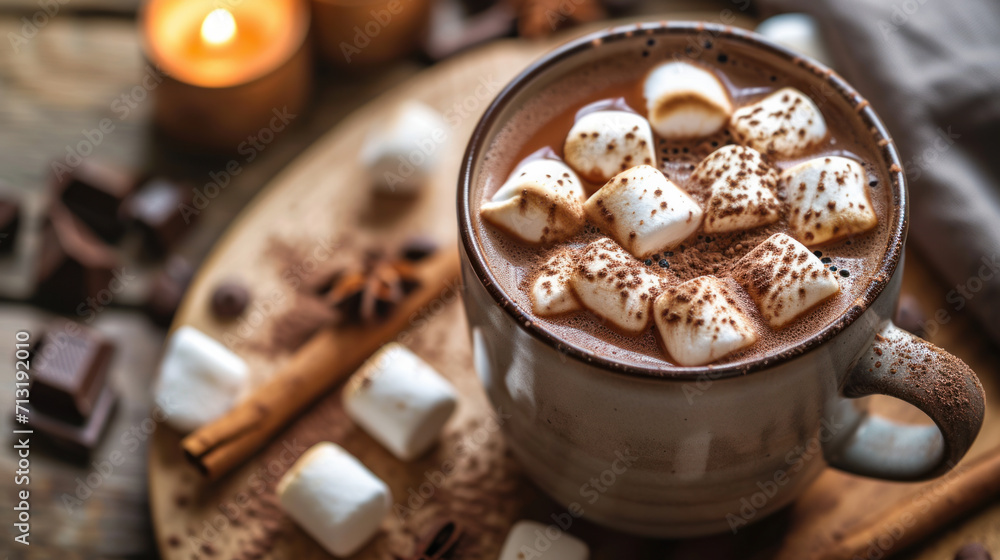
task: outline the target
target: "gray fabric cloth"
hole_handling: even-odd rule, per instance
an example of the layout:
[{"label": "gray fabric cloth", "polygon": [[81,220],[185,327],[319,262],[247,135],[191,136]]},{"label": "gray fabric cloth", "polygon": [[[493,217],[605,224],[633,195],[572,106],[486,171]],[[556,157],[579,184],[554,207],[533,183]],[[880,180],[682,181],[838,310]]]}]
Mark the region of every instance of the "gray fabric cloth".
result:
[{"label": "gray fabric cloth", "polygon": [[902,154],[910,192],[910,217],[909,240],[954,288],[939,305],[938,320],[968,309],[975,313],[994,340],[1000,342],[1000,0],[758,0],[763,16],[787,12],[804,12],[816,17],[838,71],[867,98],[886,124]]}]

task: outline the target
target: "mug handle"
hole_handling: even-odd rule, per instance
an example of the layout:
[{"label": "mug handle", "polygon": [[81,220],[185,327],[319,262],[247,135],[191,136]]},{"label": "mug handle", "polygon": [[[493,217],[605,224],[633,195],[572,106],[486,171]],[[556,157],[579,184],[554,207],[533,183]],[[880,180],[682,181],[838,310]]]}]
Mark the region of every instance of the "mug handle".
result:
[{"label": "mug handle", "polygon": [[934,345],[899,328],[889,320],[875,336],[873,343],[849,372],[842,394],[849,399],[878,394],[898,398],[920,409],[934,421],[935,425],[903,425],[878,415],[866,414],[846,441],[828,460],[831,466],[853,474],[890,480],[911,481],[933,478],[950,470],[965,455],[981,428],[985,409],[985,394],[977,376],[964,362]]}]

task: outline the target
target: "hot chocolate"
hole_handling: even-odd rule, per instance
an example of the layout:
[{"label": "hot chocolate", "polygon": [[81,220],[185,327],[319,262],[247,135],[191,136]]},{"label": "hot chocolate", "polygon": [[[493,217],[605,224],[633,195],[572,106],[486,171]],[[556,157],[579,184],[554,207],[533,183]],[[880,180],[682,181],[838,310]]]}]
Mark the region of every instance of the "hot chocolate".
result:
[{"label": "hot chocolate", "polygon": [[640,51],[626,52],[566,75],[514,111],[484,159],[485,172],[473,193],[473,221],[489,265],[504,292],[539,326],[571,344],[627,364],[696,365],[727,362],[776,353],[808,338],[845,312],[869,284],[887,246],[890,201],[882,185],[888,172],[871,164],[880,160],[849,105],[837,96],[805,86],[800,77],[776,70],[768,62],[710,45],[695,51],[667,38],[649,38]]}]

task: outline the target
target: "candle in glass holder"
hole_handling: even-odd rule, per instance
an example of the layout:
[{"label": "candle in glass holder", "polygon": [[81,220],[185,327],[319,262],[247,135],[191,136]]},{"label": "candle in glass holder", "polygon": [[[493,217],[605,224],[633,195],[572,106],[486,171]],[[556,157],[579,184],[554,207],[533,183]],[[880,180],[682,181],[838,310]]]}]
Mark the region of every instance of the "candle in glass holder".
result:
[{"label": "candle in glass holder", "polygon": [[142,11],[140,29],[144,50],[150,62],[166,75],[155,91],[154,121],[165,133],[191,147],[221,152],[236,152],[241,144],[265,129],[280,130],[305,106],[311,86],[311,62],[306,42],[309,26],[309,9],[303,0],[149,0]]}]

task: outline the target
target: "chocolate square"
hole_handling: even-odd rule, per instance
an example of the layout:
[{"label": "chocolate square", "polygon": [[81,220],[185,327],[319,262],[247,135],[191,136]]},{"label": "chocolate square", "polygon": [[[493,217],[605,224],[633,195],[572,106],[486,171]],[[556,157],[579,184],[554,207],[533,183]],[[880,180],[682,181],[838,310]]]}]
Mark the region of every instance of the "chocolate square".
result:
[{"label": "chocolate square", "polygon": [[33,411],[43,413],[56,419],[70,423],[81,424],[92,415],[101,391],[105,385],[109,363],[114,349],[111,343],[98,332],[74,322],[60,319],[52,323],[33,351],[30,396]]},{"label": "chocolate square", "polygon": [[88,159],[86,159],[56,183],[56,190],[62,203],[100,237],[109,242],[117,241],[125,231],[123,209],[123,204],[136,188],[136,178],[125,171],[113,166]]},{"label": "chocolate square", "polygon": [[16,241],[21,219],[21,210],[19,202],[12,200],[4,199],[0,201],[0,254],[8,254],[13,252],[16,244]]},{"label": "chocolate square", "polygon": [[100,291],[109,288],[113,275],[113,270],[119,266],[119,260],[111,248],[102,242],[80,221],[59,204],[54,204],[43,228],[36,272],[35,302],[58,311],[76,312],[81,305],[85,305],[87,298],[97,296]]},{"label": "chocolate square", "polygon": [[146,249],[157,255],[161,255],[171,250],[186,231],[189,224],[185,222],[181,207],[185,203],[189,201],[191,192],[189,188],[163,178],[154,178],[143,186],[127,203],[127,213],[129,218],[137,224],[143,233]]},{"label": "chocolate square", "polygon": [[29,417],[28,427],[63,450],[69,453],[73,459],[85,459],[97,445],[110,422],[117,403],[117,397],[111,388],[104,385],[96,401],[90,417],[82,424],[72,424],[38,411],[32,410]]},{"label": "chocolate square", "polygon": [[163,269],[153,280],[144,306],[144,310],[153,322],[160,326],[168,328],[193,276],[194,270],[190,263],[180,256],[175,255],[168,259]]}]

